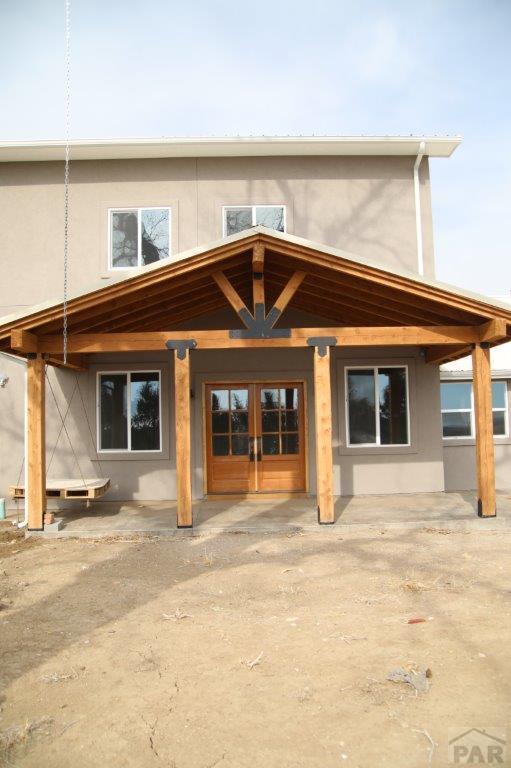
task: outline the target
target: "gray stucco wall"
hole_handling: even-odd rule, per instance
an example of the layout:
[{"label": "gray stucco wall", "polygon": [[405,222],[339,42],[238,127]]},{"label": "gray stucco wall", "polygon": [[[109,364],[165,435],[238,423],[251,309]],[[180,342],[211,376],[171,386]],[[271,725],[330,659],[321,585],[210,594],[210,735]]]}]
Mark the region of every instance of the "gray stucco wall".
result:
[{"label": "gray stucco wall", "polygon": [[[84,476],[109,476],[113,486],[105,500],[158,500],[175,498],[176,492],[173,399],[173,366],[171,357],[165,352],[136,355],[92,356],[89,372],[78,374],[49,368],[47,392],[47,458],[50,477],[81,477],[65,434],[62,430],[54,397],[62,414],[69,408],[66,426]],[[334,350],[332,361],[334,492],[341,495],[441,491],[444,487],[443,453],[439,418],[430,416],[439,413],[439,380],[437,367],[425,365],[416,349],[380,349],[373,355],[366,349]],[[96,375],[98,370],[118,370],[135,368],[158,369],[162,371],[162,401],[163,449],[160,455],[105,456],[96,454]],[[408,365],[410,383],[411,446],[407,448],[347,448],[345,434],[344,366],[348,364],[376,365],[380,363]],[[308,408],[308,464],[311,494],[315,492],[314,395],[312,373],[312,353],[310,349],[199,351],[192,353],[192,431],[193,491],[196,498],[203,494],[202,424],[202,386],[205,381],[298,379],[306,381]],[[10,378],[6,387],[0,390],[0,420],[4,427],[0,446],[0,495],[6,496],[9,484],[17,482],[23,459],[24,366],[2,356],[0,367]]]},{"label": "gray stucco wall", "polygon": [[[222,237],[222,206],[228,204],[286,204],[288,232],[350,251],[392,267],[417,270],[417,251],[413,181],[413,157],[266,157],[260,158],[221,158],[112,161],[77,161],[71,163],[70,215],[70,290],[79,291],[101,278],[108,284],[108,209],[114,207],[171,205],[172,211],[172,254]],[[0,284],[0,315],[62,295],[63,217],[63,164],[53,163],[5,163],[0,165],[0,207],[5,225],[0,230],[0,249],[4,279]],[[421,196],[425,268],[428,275],[434,274],[429,168],[426,158],[421,165]]]}]

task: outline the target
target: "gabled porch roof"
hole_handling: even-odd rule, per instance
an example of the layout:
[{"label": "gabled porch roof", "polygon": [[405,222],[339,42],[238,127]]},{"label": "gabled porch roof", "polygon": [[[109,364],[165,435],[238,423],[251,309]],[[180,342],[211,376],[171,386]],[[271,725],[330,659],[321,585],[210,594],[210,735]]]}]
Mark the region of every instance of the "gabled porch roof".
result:
[{"label": "gabled porch roof", "polygon": [[[70,335],[169,331],[186,326],[186,322],[228,307],[225,292],[213,275],[223,273],[244,303],[250,307],[252,300],[255,250],[260,247],[265,254],[259,269],[264,272],[264,288],[267,306],[272,306],[297,270],[305,274],[288,302],[287,306],[324,318],[325,324],[339,328],[380,328],[427,327],[431,329],[460,326],[481,326],[480,340],[493,345],[511,339],[511,306],[401,269],[392,269],[341,250],[261,227],[255,228],[182,253],[170,261],[156,263],[124,277],[114,276],[106,286],[104,281],[71,296],[68,303],[68,329]],[[25,330],[41,338],[62,333],[63,303],[57,299],[0,319],[0,349],[19,354],[28,351],[21,346],[13,347],[11,333]],[[440,348],[437,341],[433,352],[427,349],[427,335],[423,345],[434,363],[466,355],[470,348],[464,335]]]}]

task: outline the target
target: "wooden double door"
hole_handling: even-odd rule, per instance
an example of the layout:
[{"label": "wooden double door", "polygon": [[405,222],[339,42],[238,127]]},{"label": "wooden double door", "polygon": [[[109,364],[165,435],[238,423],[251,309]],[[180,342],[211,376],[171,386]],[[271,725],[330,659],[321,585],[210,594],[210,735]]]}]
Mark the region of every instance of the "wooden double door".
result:
[{"label": "wooden double door", "polygon": [[207,384],[205,394],[207,489],[208,494],[283,492],[306,491],[305,432],[305,404],[303,383],[290,382],[252,383]]}]

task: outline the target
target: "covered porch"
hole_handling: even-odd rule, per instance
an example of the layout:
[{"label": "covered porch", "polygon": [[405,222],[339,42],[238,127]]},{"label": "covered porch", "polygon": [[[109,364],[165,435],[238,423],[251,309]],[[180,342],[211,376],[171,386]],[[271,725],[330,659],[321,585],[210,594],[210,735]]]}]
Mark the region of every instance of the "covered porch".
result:
[{"label": "covered porch", "polygon": [[[428,366],[438,367],[440,363],[471,353],[473,358],[477,470],[477,506],[479,517],[495,517],[496,505],[489,348],[511,338],[511,311],[503,305],[399,270],[391,271],[347,253],[290,236],[257,228],[181,255],[175,260],[152,266],[70,298],[66,310],[68,331],[67,346],[63,349],[63,305],[59,302],[33,308],[30,312],[4,319],[0,326],[0,349],[27,358],[27,499],[29,531],[42,530],[47,494],[45,434],[46,366],[86,371],[93,355],[158,352],[172,356],[176,485],[175,518],[178,529],[235,514],[236,502],[213,499],[206,485],[207,503],[193,503],[192,414],[191,360],[205,349],[218,355],[235,350],[269,352],[303,349],[311,357],[314,419],[303,425],[304,436],[311,427],[315,458],[315,500],[296,498],[290,501],[268,500],[266,512],[260,506],[254,517],[283,515],[286,521],[296,515],[308,524],[311,513],[319,524],[343,522],[342,505],[334,486],[333,441],[332,350],[393,348],[414,349]],[[261,497],[256,474],[265,461],[259,432],[247,427],[247,451],[242,455],[249,489]],[[118,521],[128,525],[130,514],[117,504]],[[298,471],[287,459],[286,468],[294,477]],[[224,311],[223,324],[210,321]],[[102,502],[93,514],[101,519]],[[343,494],[342,461],[339,491]],[[242,513],[252,510],[250,498]],[[306,469],[302,489],[307,492]]]}]

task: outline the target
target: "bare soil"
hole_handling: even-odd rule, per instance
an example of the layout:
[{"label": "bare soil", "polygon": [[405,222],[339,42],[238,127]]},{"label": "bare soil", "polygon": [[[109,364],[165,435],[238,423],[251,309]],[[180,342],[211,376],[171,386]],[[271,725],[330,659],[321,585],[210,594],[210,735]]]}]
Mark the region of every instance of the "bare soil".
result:
[{"label": "bare soil", "polygon": [[[346,532],[322,529],[316,533],[212,535],[189,538],[165,538],[28,540],[4,527],[0,532],[0,672],[3,684],[0,702],[0,763],[26,768],[161,767],[170,768],[317,768],[447,766],[448,728],[507,728],[510,717],[511,668],[510,535],[500,532],[447,532],[436,529]],[[387,681],[387,675],[400,666],[407,671],[430,671],[428,691],[419,693],[410,684]]]}]

